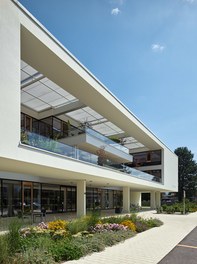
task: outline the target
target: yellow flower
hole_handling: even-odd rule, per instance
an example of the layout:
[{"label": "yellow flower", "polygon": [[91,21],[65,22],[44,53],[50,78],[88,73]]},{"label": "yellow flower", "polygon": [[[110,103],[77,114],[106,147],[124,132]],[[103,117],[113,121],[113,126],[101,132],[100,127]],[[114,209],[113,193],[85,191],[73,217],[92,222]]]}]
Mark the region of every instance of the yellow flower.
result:
[{"label": "yellow flower", "polygon": [[125,220],[121,222],[121,226],[122,225],[129,227],[127,228],[134,232],[136,231],[136,227],[134,223],[132,221],[128,220]]},{"label": "yellow flower", "polygon": [[59,219],[48,223],[48,228],[51,230],[55,230],[53,231],[64,229],[66,229],[68,222],[64,221],[66,220],[61,220]]}]

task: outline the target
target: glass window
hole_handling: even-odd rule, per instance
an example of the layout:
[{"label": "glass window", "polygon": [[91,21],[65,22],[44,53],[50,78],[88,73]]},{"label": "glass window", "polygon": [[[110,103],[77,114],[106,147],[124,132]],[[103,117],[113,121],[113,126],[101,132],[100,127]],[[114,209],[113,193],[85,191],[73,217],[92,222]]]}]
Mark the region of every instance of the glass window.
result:
[{"label": "glass window", "polygon": [[63,186],[61,186],[60,195],[61,202],[61,206],[60,211],[62,212],[66,212],[67,210],[67,188]]},{"label": "glass window", "polygon": [[24,213],[28,213],[32,212],[32,182],[23,182],[23,199],[22,203],[23,211]]},{"label": "glass window", "polygon": [[76,211],[76,188],[74,187],[67,187],[66,202],[67,204],[66,209],[67,207],[67,211]]},{"label": "glass window", "polygon": [[42,207],[41,209],[41,184],[39,183],[33,183],[33,211],[41,211]]},{"label": "glass window", "polygon": [[113,206],[114,208],[119,207],[121,207],[123,203],[123,195],[122,191],[116,190],[114,190],[114,192],[113,197],[114,195],[113,199],[114,197],[113,202],[114,202]]},{"label": "glass window", "polygon": [[156,165],[160,165],[161,163],[161,150],[156,150],[154,151],[149,151],[140,153],[136,153],[132,154],[133,156],[133,164],[127,164],[132,166],[132,167],[149,166]]},{"label": "glass window", "polygon": [[94,194],[92,193],[94,193],[93,188],[87,188],[86,191],[86,208],[89,209],[93,209],[93,198]]},{"label": "glass window", "polygon": [[19,213],[21,214],[22,209],[21,190],[21,182],[19,181],[3,180],[2,183],[2,216],[9,216],[9,217],[18,215]]},{"label": "glass window", "polygon": [[86,208],[89,209],[99,208],[102,207],[102,196],[101,189],[95,188],[87,188],[86,191]]},{"label": "glass window", "polygon": [[52,212],[55,213],[59,211],[61,207],[60,196],[60,186],[58,185],[42,184],[41,201],[42,199],[42,209],[45,209],[48,213]]}]

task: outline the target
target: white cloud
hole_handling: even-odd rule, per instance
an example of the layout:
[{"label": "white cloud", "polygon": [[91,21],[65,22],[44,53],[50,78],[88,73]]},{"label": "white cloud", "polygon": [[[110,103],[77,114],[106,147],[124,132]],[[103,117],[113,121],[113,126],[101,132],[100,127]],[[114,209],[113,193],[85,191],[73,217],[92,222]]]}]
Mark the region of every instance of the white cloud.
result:
[{"label": "white cloud", "polygon": [[120,12],[119,8],[115,8],[111,10],[111,14],[114,15],[118,15]]},{"label": "white cloud", "polygon": [[163,52],[163,51],[165,48],[166,47],[157,43],[153,43],[155,44],[152,44],[151,49],[155,52]]}]

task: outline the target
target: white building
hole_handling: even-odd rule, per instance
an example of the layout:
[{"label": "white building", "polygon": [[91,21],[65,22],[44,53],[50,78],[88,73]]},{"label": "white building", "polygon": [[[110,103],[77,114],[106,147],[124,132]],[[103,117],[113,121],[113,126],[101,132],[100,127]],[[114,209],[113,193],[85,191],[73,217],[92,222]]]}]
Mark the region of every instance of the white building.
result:
[{"label": "white building", "polygon": [[124,212],[128,212],[131,204],[141,204],[141,193],[150,193],[151,208],[154,208],[160,204],[160,192],[177,192],[178,176],[178,167],[177,156],[171,151],[141,122],[94,76],[39,23],[35,18],[16,1],[6,0],[0,0],[0,134],[0,216],[12,216],[30,210],[39,210],[43,208],[48,212],[58,212],[77,211],[78,216],[86,214],[86,209],[91,209],[98,205],[103,209],[115,208],[122,204]]}]

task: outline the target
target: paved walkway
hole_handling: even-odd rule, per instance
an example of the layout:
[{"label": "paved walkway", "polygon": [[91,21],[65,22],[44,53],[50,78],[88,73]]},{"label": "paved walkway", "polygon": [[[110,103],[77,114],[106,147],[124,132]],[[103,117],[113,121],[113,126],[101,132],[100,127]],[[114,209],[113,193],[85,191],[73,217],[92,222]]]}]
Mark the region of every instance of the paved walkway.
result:
[{"label": "paved walkway", "polygon": [[190,264],[196,264],[197,262],[197,227],[196,227],[178,244],[177,244],[175,248],[160,261],[159,264],[172,264],[170,263],[177,264],[185,263]]},{"label": "paved walkway", "polygon": [[197,212],[187,215],[165,215],[156,214],[155,211],[140,213],[141,217],[153,217],[161,219],[164,223],[164,225],[158,228],[153,228],[147,231],[137,234],[134,238],[129,239],[124,242],[114,246],[106,248],[103,252],[96,253],[87,256],[76,261],[69,261],[64,264],[129,264],[156,264],[174,248],[181,240],[197,226]]}]

